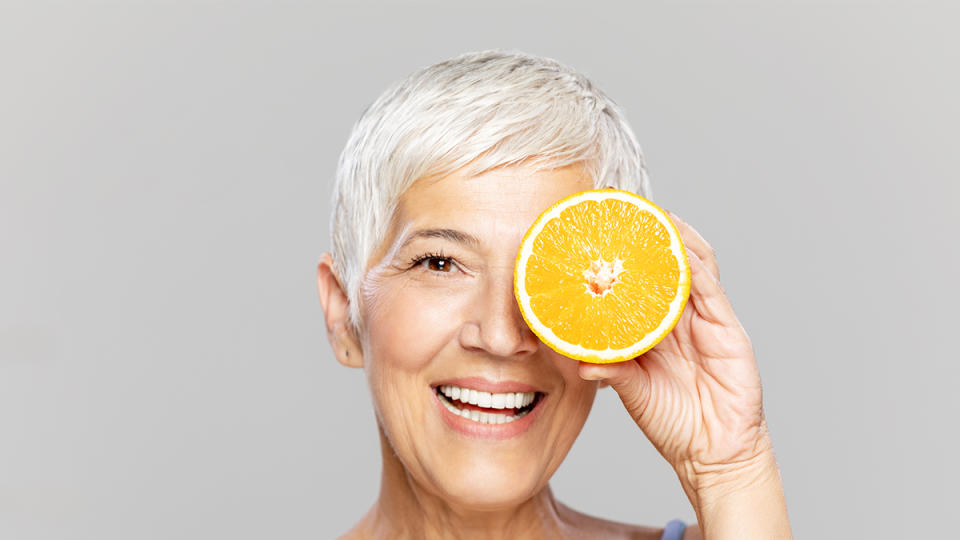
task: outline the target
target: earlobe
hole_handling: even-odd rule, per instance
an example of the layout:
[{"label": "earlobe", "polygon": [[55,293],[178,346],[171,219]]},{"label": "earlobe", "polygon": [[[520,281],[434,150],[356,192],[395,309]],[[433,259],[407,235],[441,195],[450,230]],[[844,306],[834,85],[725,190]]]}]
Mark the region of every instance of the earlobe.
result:
[{"label": "earlobe", "polygon": [[329,253],[324,253],[318,265],[318,291],[321,304],[323,308],[329,342],[338,361],[345,366],[359,368],[363,366],[362,350],[349,322],[349,300],[340,282],[334,273],[332,257]]},{"label": "earlobe", "polygon": [[337,323],[328,333],[328,337],[335,356],[342,365],[355,368],[363,368],[363,363],[362,350],[359,345],[359,343],[348,326],[343,323]]}]

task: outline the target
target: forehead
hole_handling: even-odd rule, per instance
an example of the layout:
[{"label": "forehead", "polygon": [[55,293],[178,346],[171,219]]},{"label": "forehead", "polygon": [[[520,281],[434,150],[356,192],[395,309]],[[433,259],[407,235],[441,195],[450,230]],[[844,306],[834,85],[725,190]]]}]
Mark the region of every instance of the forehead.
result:
[{"label": "forehead", "polygon": [[494,238],[504,241],[523,234],[541,212],[563,197],[592,187],[592,180],[581,165],[574,165],[542,172],[523,167],[502,168],[471,177],[456,173],[440,178],[418,180],[400,197],[395,217],[394,230],[405,230],[433,227],[454,228],[484,239]]}]

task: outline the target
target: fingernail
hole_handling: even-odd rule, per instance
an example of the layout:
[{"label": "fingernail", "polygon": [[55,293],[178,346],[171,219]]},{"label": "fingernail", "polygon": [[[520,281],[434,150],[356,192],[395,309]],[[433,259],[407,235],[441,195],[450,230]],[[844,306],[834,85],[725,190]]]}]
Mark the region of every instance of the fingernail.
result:
[{"label": "fingernail", "polygon": [[585,372],[581,372],[580,375],[582,379],[590,381],[595,381],[604,379],[602,372],[598,372],[598,370],[593,369],[589,369]]}]

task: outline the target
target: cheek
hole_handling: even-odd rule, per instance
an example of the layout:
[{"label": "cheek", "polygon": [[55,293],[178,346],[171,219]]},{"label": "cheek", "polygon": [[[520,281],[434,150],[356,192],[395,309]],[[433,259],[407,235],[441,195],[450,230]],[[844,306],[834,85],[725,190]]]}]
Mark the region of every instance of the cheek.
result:
[{"label": "cheek", "polygon": [[387,362],[395,369],[414,372],[424,368],[444,348],[449,346],[456,339],[465,300],[447,292],[434,290],[413,284],[401,284],[393,286],[387,285],[379,293],[379,300],[365,318],[368,322],[368,339],[369,353],[375,362]]},{"label": "cheek", "polygon": [[596,393],[599,388],[599,383],[595,381],[586,381],[580,378],[578,374],[579,362],[562,356],[557,353],[551,354],[555,368],[562,376],[565,388],[564,393],[570,397],[570,406],[576,410],[578,415],[582,416],[584,420],[588,416],[593,404]]}]

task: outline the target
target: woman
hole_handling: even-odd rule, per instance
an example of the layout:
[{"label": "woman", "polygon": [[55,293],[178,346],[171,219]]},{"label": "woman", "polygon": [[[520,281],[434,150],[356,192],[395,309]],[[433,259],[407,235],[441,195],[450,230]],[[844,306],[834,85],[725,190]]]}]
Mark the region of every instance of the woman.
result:
[{"label": "woman", "polygon": [[[690,226],[674,216],[686,244],[692,269],[692,297],[676,329],[651,351],[632,361],[610,365],[579,364],[544,346],[523,322],[513,295],[513,264],[524,232],[542,210],[568,194],[604,185],[648,195],[649,189],[640,149],[618,108],[583,76],[547,58],[493,51],[465,55],[418,71],[386,92],[361,116],[339,161],[332,220],[333,254],[324,254],[319,266],[319,290],[331,346],[342,365],[364,369],[372,395],[381,439],[383,470],[379,500],[345,538],[509,538],[770,539],[791,537],[781,484],[763,414],[760,380],[750,343],[717,281],[717,265],[710,247]],[[560,504],[547,485],[583,426],[599,386],[612,386],[637,424],[673,468],[698,516],[698,524],[671,523],[667,528],[632,526],[589,517]],[[450,408],[471,408],[453,395],[472,391],[491,395],[483,422],[453,414]]]}]

